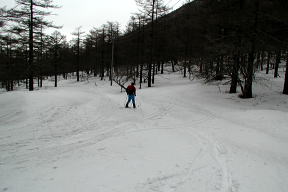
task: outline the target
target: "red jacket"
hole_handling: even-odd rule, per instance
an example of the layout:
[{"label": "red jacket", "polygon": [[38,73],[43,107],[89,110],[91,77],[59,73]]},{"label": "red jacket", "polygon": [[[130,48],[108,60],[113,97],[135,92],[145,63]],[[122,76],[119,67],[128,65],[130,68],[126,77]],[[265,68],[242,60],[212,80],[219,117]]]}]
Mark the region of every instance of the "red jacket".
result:
[{"label": "red jacket", "polygon": [[126,90],[127,94],[130,95],[136,95],[136,89],[133,85],[129,85]]}]

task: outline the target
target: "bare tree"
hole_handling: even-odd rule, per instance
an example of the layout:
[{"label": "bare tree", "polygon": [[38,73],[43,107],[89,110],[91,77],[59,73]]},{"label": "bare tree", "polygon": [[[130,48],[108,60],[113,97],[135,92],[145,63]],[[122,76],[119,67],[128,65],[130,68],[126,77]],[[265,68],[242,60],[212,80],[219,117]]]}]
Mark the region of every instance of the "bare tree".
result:
[{"label": "bare tree", "polygon": [[50,38],[50,42],[53,54],[53,60],[52,58],[54,65],[54,70],[55,82],[54,86],[57,87],[57,76],[59,72],[58,71],[59,52],[59,51],[61,47],[61,42],[62,44],[65,39],[65,36],[63,35],[58,31],[54,31],[51,35]]},{"label": "bare tree", "polygon": [[95,76],[96,76],[98,71],[97,65],[98,63],[98,51],[99,39],[101,31],[99,29],[95,28],[91,29],[93,30],[90,30],[88,35],[86,39],[86,41],[91,43],[94,48],[94,52],[93,57],[94,55],[93,70],[92,68],[94,75]]},{"label": "bare tree", "polygon": [[16,0],[16,7],[8,11],[7,14],[10,18],[10,21],[14,22],[14,28],[17,29],[27,31],[28,35],[29,43],[28,41],[29,47],[28,68],[29,88],[31,92],[34,88],[33,77],[34,79],[34,45],[35,41],[34,36],[35,32],[41,28],[41,26],[50,27],[56,27],[51,22],[44,20],[45,16],[51,15],[51,12],[47,11],[47,9],[54,8],[58,8],[58,6],[52,4],[52,0]]},{"label": "bare tree", "polygon": [[81,27],[77,27],[75,31],[76,32],[74,32],[71,34],[75,36],[76,46],[76,70],[77,80],[79,83],[79,79],[80,73],[79,74],[80,68],[80,45],[82,38],[81,40],[81,35],[85,33],[82,30],[81,32]]},{"label": "bare tree", "polygon": [[140,7],[140,12],[146,16],[148,18],[150,18],[149,21],[151,25],[150,44],[150,61],[148,65],[148,87],[151,87],[152,85],[152,66],[154,62],[154,34],[155,18],[157,18],[157,14],[161,12],[169,10],[164,5],[164,4],[163,0],[135,0],[137,5]]}]

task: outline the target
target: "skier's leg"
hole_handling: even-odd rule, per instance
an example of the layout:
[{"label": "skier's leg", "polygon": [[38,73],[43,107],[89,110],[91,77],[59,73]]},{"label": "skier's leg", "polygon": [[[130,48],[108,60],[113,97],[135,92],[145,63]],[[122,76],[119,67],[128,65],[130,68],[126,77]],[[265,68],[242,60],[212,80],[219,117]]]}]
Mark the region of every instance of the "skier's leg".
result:
[{"label": "skier's leg", "polygon": [[129,94],[128,96],[128,100],[125,107],[128,108],[128,106],[131,100],[131,96]]},{"label": "skier's leg", "polygon": [[135,98],[134,94],[131,99],[132,99],[133,107],[134,108],[136,108]]}]

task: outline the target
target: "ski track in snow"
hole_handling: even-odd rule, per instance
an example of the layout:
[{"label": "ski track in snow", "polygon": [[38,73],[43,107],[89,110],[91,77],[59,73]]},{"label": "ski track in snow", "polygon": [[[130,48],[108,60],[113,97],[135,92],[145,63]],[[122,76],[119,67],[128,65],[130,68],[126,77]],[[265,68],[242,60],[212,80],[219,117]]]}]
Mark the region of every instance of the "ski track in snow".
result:
[{"label": "ski track in snow", "polygon": [[[121,184],[112,183],[114,176],[114,169],[107,168],[102,181],[101,175],[97,176],[97,172],[82,173],[78,179],[74,176],[78,189],[84,187],[86,182],[90,183],[84,191],[102,191],[106,192],[119,191],[154,192],[184,192],[188,191],[207,192],[246,192],[245,187],[241,187],[240,175],[235,175],[237,170],[232,166],[233,156],[236,152],[227,143],[217,131],[223,129],[213,124],[216,122],[227,123],[231,126],[241,126],[240,122],[226,119],[224,112],[229,113],[230,108],[216,111],[210,105],[218,106],[217,101],[206,101],[187,90],[180,83],[151,89],[153,93],[149,93],[149,89],[139,90],[136,99],[138,109],[124,109],[124,93],[120,94],[117,86],[110,88],[104,83],[94,86],[94,82],[82,84],[82,87],[73,87],[73,83],[59,88],[60,93],[55,90],[48,90],[31,93],[19,94],[26,99],[25,101],[29,110],[23,106],[19,109],[15,106],[10,112],[0,111],[0,146],[1,150],[0,167],[0,191],[20,191],[25,187],[31,191],[38,191],[45,186],[47,191],[78,191],[73,185],[65,189],[59,189],[59,183],[55,182],[55,186],[44,179],[52,181],[58,177],[61,185],[64,177],[59,173],[54,175],[48,167],[55,171],[62,169],[78,175],[77,168],[73,173],[73,164],[77,165],[77,161],[88,164],[85,170],[89,168],[89,161],[95,161],[93,168],[100,171],[105,162],[111,162],[115,170],[122,170],[118,163],[130,160],[130,164],[126,163],[122,165],[131,169],[124,169],[128,173],[116,173],[124,176],[116,181],[132,180],[130,184],[124,185],[121,191]],[[155,151],[148,150],[150,141],[158,144],[157,139],[165,141],[165,137],[173,138],[175,134],[175,141],[170,141],[179,147],[177,151],[167,151],[165,144],[169,146],[169,140],[155,147]],[[163,157],[156,158],[157,151],[164,156],[173,153],[186,156],[182,159],[172,156],[171,162]],[[133,168],[134,163],[142,164],[143,170],[139,167]],[[99,179],[94,182],[89,180],[89,175]],[[134,172],[144,174],[136,177],[131,177]],[[165,82],[171,78],[159,76]],[[106,177],[112,180],[107,183],[104,182]],[[182,94],[191,94],[190,96],[182,97]],[[287,156],[283,155],[283,161],[287,160]],[[12,182],[20,178],[24,181]],[[287,185],[284,184],[283,189],[288,189]],[[250,191],[255,192],[261,191],[256,189]],[[68,164],[73,161],[71,168]],[[172,94],[170,88],[176,93]],[[260,131],[253,128],[254,132]],[[127,148],[128,152],[122,151]],[[35,174],[29,171],[34,170]]]}]

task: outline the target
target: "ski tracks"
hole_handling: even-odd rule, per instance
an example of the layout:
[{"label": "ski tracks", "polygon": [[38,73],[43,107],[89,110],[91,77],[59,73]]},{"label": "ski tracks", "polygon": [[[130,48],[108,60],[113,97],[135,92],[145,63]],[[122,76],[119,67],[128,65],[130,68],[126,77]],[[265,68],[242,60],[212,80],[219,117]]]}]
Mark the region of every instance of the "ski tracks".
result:
[{"label": "ski tracks", "polygon": [[[157,124],[156,129],[174,129],[176,130],[181,129],[185,134],[189,134],[194,137],[197,137],[204,147],[199,150],[198,154],[194,157],[186,168],[179,172],[171,174],[161,175],[147,179],[147,181],[138,185],[136,191],[154,191],[164,192],[174,191],[172,192],[181,191],[186,187],[189,186],[190,188],[200,183],[200,188],[194,188],[195,190],[209,192],[209,191],[230,192],[238,192],[238,183],[234,181],[228,164],[229,160],[229,152],[225,145],[219,141],[213,136],[209,136],[209,134],[200,131],[201,127],[205,126],[205,123],[212,120],[217,119],[217,115],[196,104],[187,106],[184,102],[177,101],[172,98],[167,99],[175,102],[169,102],[164,106],[160,106],[158,110],[145,116],[143,120],[148,120],[155,124]],[[201,179],[195,182],[195,178],[206,177],[212,180],[202,181]],[[171,123],[169,125],[159,126],[162,122],[169,120],[169,118]],[[211,165],[199,165],[199,163],[205,159]],[[175,113],[175,111],[183,111],[179,114]],[[187,123],[191,125],[190,127],[187,127]],[[210,174],[209,178],[206,174]],[[171,121],[172,117],[173,121]]]},{"label": "ski tracks", "polygon": [[[190,134],[193,139],[193,137],[200,142],[202,147],[199,148],[197,153],[191,159],[186,165],[179,166],[177,170],[171,173],[162,173],[157,176],[152,177],[148,178],[145,182],[138,184],[135,189],[136,191],[145,192],[170,192],[193,191],[213,192],[217,191],[222,192],[238,192],[238,184],[233,180],[228,164],[229,157],[228,152],[224,145],[208,137],[194,131],[192,133],[186,130],[182,130],[184,134]],[[185,152],[190,153],[189,150]]]},{"label": "ski tracks", "polygon": [[[148,131],[158,129],[174,131],[186,135],[191,135],[191,139],[195,139],[200,144],[199,148],[193,149],[193,151],[185,151],[185,153],[191,153],[191,159],[187,162],[175,167],[172,171],[165,171],[149,177],[141,183],[136,184],[135,191],[144,192],[180,192],[184,191],[211,192],[238,192],[237,183],[233,180],[231,172],[229,169],[229,150],[218,139],[201,129],[207,122],[217,118],[217,115],[197,104],[193,104],[177,100],[171,97],[165,97],[164,101],[155,99],[150,101],[140,99],[139,102],[146,103],[135,111],[119,109],[119,95],[110,95],[104,94],[98,91],[91,92],[97,96],[89,101],[80,103],[76,105],[53,105],[40,112],[38,116],[39,127],[35,126],[33,132],[34,142],[27,143],[27,145],[16,149],[16,144],[10,147],[6,145],[6,150],[14,149],[13,154],[9,155],[5,158],[3,163],[7,163],[22,166],[29,168],[29,165],[24,161],[32,156],[39,163],[55,162],[74,154],[70,151],[77,151],[83,148],[91,146],[108,139],[142,131]],[[122,116],[117,116],[120,112]],[[42,153],[38,153],[41,149]]]},{"label": "ski tracks", "polygon": [[[204,126],[205,128],[205,122],[213,120],[219,118],[216,114],[201,107],[197,105],[193,105],[193,106],[187,109],[185,106],[185,103],[180,103],[181,107],[185,109],[186,108],[189,112],[192,117],[191,122],[192,127],[188,128],[189,129],[185,128],[185,131],[189,132],[190,134],[197,135],[200,141],[202,141],[203,145],[206,145],[206,150],[205,152],[209,154],[214,160],[218,164],[217,169],[216,176],[222,181],[214,186],[217,191],[226,192],[238,192],[238,183],[232,179],[232,175],[228,163],[230,159],[229,155],[229,151],[224,144],[219,141],[215,136],[212,136],[208,133],[204,133],[201,128]],[[196,114],[197,119],[192,119]]]},{"label": "ski tracks", "polygon": [[160,105],[154,112],[146,114],[143,119],[146,120],[157,120],[161,119],[169,114],[172,109],[173,109],[174,105],[171,103],[167,104],[169,105]]},{"label": "ski tracks", "polygon": [[211,168],[215,169],[214,176],[216,176],[215,180],[217,181],[213,187],[212,185],[212,191],[229,192],[237,192],[238,190],[238,185],[237,181],[233,180],[231,170],[230,172],[229,165],[229,161],[231,161],[231,157],[229,155],[229,151],[225,146],[225,145],[212,136],[208,136],[210,135],[206,133],[204,133],[196,129],[189,129],[188,134],[198,135],[197,136],[202,143],[202,144],[206,146],[204,154],[205,153],[209,155],[215,163],[215,167]]},{"label": "ski tracks", "polygon": [[[228,163],[229,159],[229,152],[225,145],[212,136],[202,133],[198,130],[201,126],[205,126],[205,123],[217,118],[217,115],[196,104],[186,106],[186,103],[168,97],[166,102],[159,102],[153,103],[145,102],[146,106],[142,106],[138,115],[143,115],[143,122],[148,126],[138,126],[137,122],[134,126],[126,126],[135,128],[123,129],[126,131],[119,132],[119,127],[111,131],[112,134],[115,131],[119,133],[113,136],[120,136],[124,134],[160,129],[172,129],[178,131],[179,128],[185,134],[189,134],[193,137],[197,137],[204,147],[199,149],[197,155],[193,157],[189,164],[182,169],[170,174],[161,174],[157,176],[149,178],[144,182],[137,185],[136,187],[136,191],[161,191],[165,192],[174,191],[180,191],[187,187],[194,187],[190,185],[192,184],[197,186],[199,183],[202,185],[199,189],[193,188],[197,190],[202,189],[207,192],[211,191],[228,192],[238,192],[237,183],[232,178]],[[205,178],[206,174],[210,174],[210,177],[206,177],[212,179],[213,182],[207,180],[205,181],[200,178]],[[182,111],[183,113],[179,114],[175,113],[175,111]],[[170,124],[164,124],[165,120],[171,122]],[[208,163],[200,164],[203,160]],[[191,127],[187,127],[187,123],[191,125]],[[136,113],[140,109],[136,109]],[[151,107],[154,110],[151,112]]]}]

